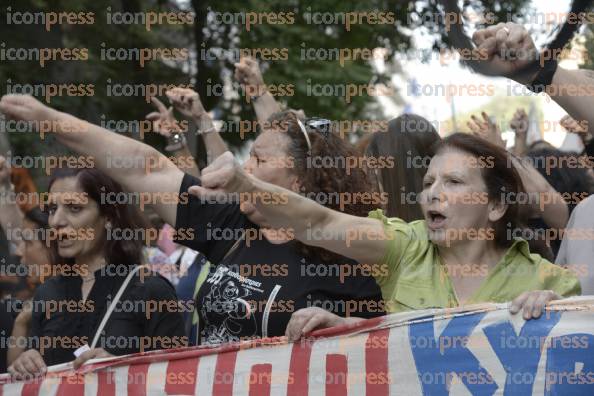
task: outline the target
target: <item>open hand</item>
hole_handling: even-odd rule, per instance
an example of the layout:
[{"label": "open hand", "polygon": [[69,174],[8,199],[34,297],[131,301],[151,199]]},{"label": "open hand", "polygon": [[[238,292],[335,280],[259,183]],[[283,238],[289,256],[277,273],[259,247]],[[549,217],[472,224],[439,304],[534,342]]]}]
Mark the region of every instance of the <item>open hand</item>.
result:
[{"label": "open hand", "polygon": [[485,112],[481,112],[482,120],[472,114],[471,119],[467,124],[471,130],[473,134],[484,139],[494,143],[503,148],[507,147],[506,146],[506,142],[502,139],[500,129],[497,123],[493,122]]},{"label": "open hand", "polygon": [[158,111],[150,113],[146,117],[146,119],[152,121],[154,131],[166,137],[170,137],[172,133],[178,132],[182,131],[177,120],[175,118],[173,114],[173,107],[167,108],[160,100],[155,97],[151,97],[151,101]]},{"label": "open hand", "polygon": [[318,307],[310,307],[298,310],[293,313],[286,328],[285,334],[290,342],[296,341],[308,333],[316,329],[338,326],[346,323],[346,319],[323,309]]},{"label": "open hand", "polygon": [[106,351],[102,348],[93,348],[83,353],[74,360],[73,365],[73,369],[77,369],[90,359],[99,358],[113,357],[114,356]]}]

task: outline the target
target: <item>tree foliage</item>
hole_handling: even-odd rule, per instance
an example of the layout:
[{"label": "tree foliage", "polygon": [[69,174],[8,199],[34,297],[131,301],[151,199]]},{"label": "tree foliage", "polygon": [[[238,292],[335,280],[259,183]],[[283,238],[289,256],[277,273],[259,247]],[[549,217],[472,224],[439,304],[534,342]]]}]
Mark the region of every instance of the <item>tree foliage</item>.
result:
[{"label": "tree foliage", "polygon": [[[94,84],[94,95],[82,96],[62,95],[51,99],[51,105],[96,123],[108,120],[140,120],[152,109],[142,96],[109,96],[108,84],[146,85],[151,84],[193,84],[201,95],[207,109],[214,110],[219,119],[254,119],[253,111],[241,93],[235,95],[232,75],[238,49],[275,48],[286,49],[288,55],[286,60],[266,60],[259,56],[268,85],[293,84],[294,88],[292,95],[279,96],[279,100],[291,108],[302,109],[309,115],[351,120],[383,117],[372,104],[375,98],[359,87],[387,82],[387,76],[379,74],[368,59],[325,59],[303,59],[303,50],[311,48],[327,55],[337,50],[387,48],[388,62],[398,53],[411,48],[413,37],[426,37],[435,49],[447,46],[447,37],[439,5],[434,1],[373,0],[362,2],[349,2],[333,0],[235,0],[215,1],[193,0],[186,1],[160,0],[19,0],[0,9],[0,21],[7,21],[7,13],[51,11],[93,12],[94,24],[76,25],[54,24],[48,32],[43,24],[0,24],[0,32],[5,48],[88,48],[88,61],[49,61],[42,67],[37,60],[21,61],[3,60],[0,66],[0,79],[11,83],[2,85],[2,94],[15,84]],[[106,48],[190,48],[190,59],[179,61],[151,61],[141,66],[138,60],[102,60],[102,51]],[[175,25],[166,23],[154,25],[149,31],[144,24],[108,24],[106,14],[117,12],[139,13],[145,11],[189,11],[195,15],[194,24]],[[526,4],[525,0],[501,0],[497,1],[463,1],[464,10],[474,9],[476,14],[492,10],[498,19],[505,20],[508,12],[517,12]],[[16,153],[32,155],[60,150],[48,140],[40,141],[38,136],[11,134],[10,139]],[[270,13],[294,13],[293,24],[256,23],[247,28],[240,15]],[[361,17],[365,13],[393,13],[393,23],[371,23],[372,19]],[[236,146],[242,143],[238,134],[223,134],[226,140]],[[348,101],[343,92],[348,85],[357,87],[357,94]],[[237,15],[238,23],[219,23],[216,17]],[[346,26],[345,14],[357,12],[357,21]],[[319,12],[325,24],[313,23],[307,17]],[[226,86],[226,95],[214,95],[212,87]],[[161,137],[147,136],[149,143],[163,146]],[[322,86],[328,94],[318,95],[312,93],[313,86]],[[206,49],[220,54],[214,57],[203,56]]]}]

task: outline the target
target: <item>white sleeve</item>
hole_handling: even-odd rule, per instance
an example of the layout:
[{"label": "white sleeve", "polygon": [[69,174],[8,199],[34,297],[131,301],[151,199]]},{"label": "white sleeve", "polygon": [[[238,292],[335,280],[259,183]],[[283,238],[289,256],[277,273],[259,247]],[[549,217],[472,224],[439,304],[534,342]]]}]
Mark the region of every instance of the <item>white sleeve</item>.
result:
[{"label": "white sleeve", "polygon": [[[569,260],[568,253],[569,248],[568,246],[570,241],[568,237],[568,233],[566,232],[563,237],[560,248],[557,255],[555,262],[558,265],[564,266],[569,264]],[[572,229],[574,226],[575,220],[580,210],[580,205],[578,205],[573,211],[565,229],[566,231]]]}]

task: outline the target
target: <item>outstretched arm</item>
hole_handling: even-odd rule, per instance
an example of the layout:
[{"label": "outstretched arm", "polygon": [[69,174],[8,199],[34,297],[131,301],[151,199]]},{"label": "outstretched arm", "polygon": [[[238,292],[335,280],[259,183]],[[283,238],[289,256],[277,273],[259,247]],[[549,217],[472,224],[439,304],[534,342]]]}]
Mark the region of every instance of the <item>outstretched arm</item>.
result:
[{"label": "outstretched arm", "polygon": [[[150,146],[130,138],[114,133],[65,113],[60,112],[45,105],[29,95],[4,95],[0,101],[0,111],[14,119],[33,122],[38,128],[49,128],[60,142],[77,153],[94,158],[95,167],[119,183],[129,192],[139,192],[144,204],[153,203],[156,211],[167,223],[174,225],[176,218],[176,198],[184,174],[169,159]],[[131,159],[133,164],[131,168],[122,169],[118,164]]]},{"label": "outstretched arm", "polygon": [[363,217],[353,216],[329,209],[307,198],[283,188],[254,178],[246,174],[236,163],[231,153],[227,152],[202,171],[202,186],[190,187],[189,192],[199,197],[212,198],[220,194],[239,193],[244,205],[254,205],[271,227],[293,229],[296,238],[306,244],[323,248],[363,263],[378,263],[383,257],[390,242],[385,234],[384,227],[379,220]]},{"label": "outstretched arm", "polygon": [[[478,52],[486,55],[486,59],[481,62],[489,62],[489,67],[495,74],[513,79],[521,84],[528,85],[532,83],[540,70],[520,73],[534,60],[538,59],[539,55],[532,38],[526,29],[521,25],[509,22],[503,23],[479,30],[473,35],[473,40],[477,47]],[[594,124],[594,80],[593,71],[585,70],[569,70],[557,67],[551,83],[547,88],[547,93],[575,119],[581,122],[586,121],[587,125]],[[589,128],[590,134],[594,133],[594,128]],[[543,54],[539,56],[543,59],[547,55]]]}]

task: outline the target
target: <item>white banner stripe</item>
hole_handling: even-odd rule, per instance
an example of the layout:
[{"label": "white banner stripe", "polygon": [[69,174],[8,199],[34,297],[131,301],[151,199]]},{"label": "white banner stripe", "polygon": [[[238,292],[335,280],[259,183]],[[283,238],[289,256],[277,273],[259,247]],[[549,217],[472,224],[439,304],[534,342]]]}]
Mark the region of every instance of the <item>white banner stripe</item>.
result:
[{"label": "white banner stripe", "polygon": [[[523,321],[521,314],[511,316],[506,304],[485,304],[468,311],[437,310],[391,315],[378,321],[361,322],[349,330],[330,329],[317,333],[318,339],[304,341],[299,349],[280,340],[263,340],[258,347],[252,342],[243,343],[237,351],[234,346],[191,348],[176,352],[160,351],[142,356],[121,357],[110,362],[90,362],[88,369],[96,368],[85,376],[85,395],[98,394],[98,376],[111,369],[114,375],[116,396],[126,395],[130,383],[150,395],[164,395],[169,359],[173,357],[198,360],[196,393],[202,396],[214,394],[214,382],[240,396],[249,395],[263,381],[271,381],[271,395],[286,396],[290,384],[292,389],[304,388],[300,395],[325,395],[327,389],[348,390],[348,395],[364,395],[367,390],[366,380],[373,374],[382,373],[387,358],[390,395],[416,395],[442,393],[454,395],[482,394],[543,395],[546,391],[555,394],[594,394],[594,300],[572,299],[553,304],[538,320]],[[5,383],[10,378],[0,374],[3,395],[22,395],[24,383]],[[42,381],[39,394],[55,395],[59,385],[59,377],[52,376]],[[292,360],[302,366],[294,375],[307,375],[307,379],[288,375]],[[229,369],[235,356],[235,369],[226,373],[216,371],[217,362]],[[54,367],[52,373],[66,376],[65,366]],[[370,382],[370,388],[383,389],[379,384]],[[122,365],[112,368],[98,368],[106,364]],[[251,378],[252,370],[265,377]],[[337,377],[327,378],[327,371],[335,373]],[[135,378],[129,377],[129,370],[137,373]],[[180,359],[178,367],[189,366]],[[389,334],[386,351],[385,334]],[[142,368],[149,362],[147,373]],[[77,380],[73,375],[64,380]],[[255,370],[255,365],[267,365]],[[292,355],[294,349],[299,355]]]}]

